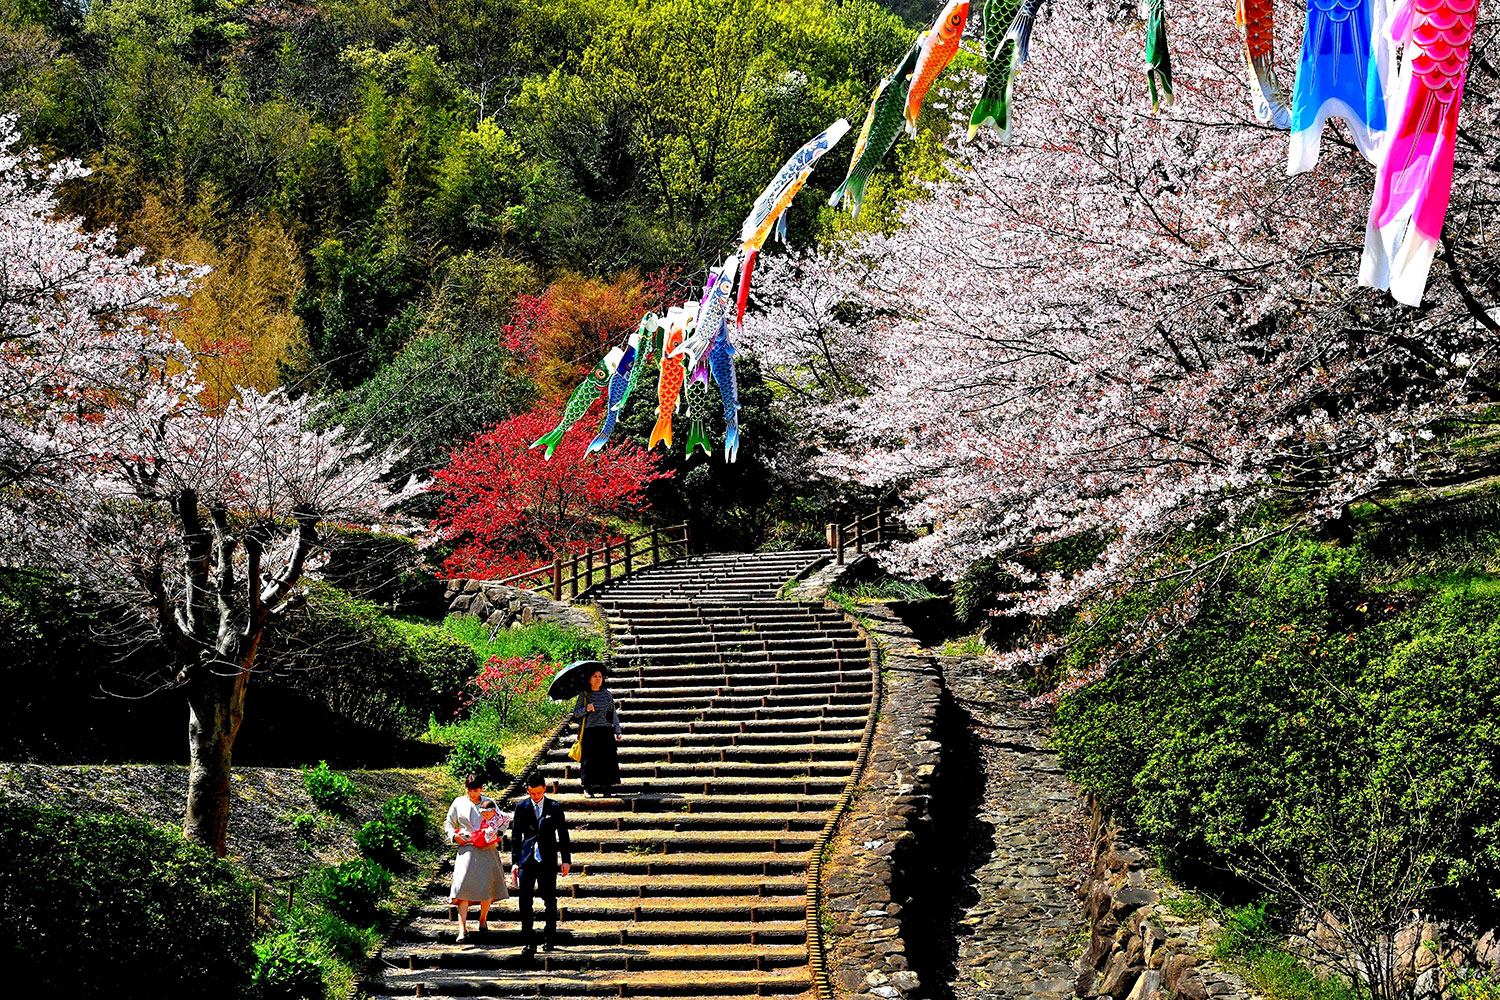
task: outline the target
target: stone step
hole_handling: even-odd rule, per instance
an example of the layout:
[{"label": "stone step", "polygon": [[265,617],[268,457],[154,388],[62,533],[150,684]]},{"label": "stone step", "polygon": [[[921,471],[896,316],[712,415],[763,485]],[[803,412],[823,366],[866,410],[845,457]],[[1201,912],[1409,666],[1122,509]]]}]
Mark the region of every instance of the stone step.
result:
[{"label": "stone step", "polygon": [[520,958],[515,899],[499,903],[492,910],[493,931],[464,945],[455,945],[456,926],[443,895],[451,860],[442,867],[435,895],[392,937],[364,993],[377,996],[423,996],[529,996],[568,1000],[598,997],[666,998],[813,998],[807,955],[806,873],[811,851],[843,794],[868,723],[874,679],[871,648],[842,612],[815,602],[777,601],[784,582],[829,558],[822,551],[687,558],[641,571],[592,591],[613,633],[611,688],[619,700],[624,739],[618,746],[622,785],[614,795],[583,796],[578,766],[566,757],[575,731],[570,728],[547,749],[539,766],[571,818],[574,867],[559,883],[561,920],[558,949],[526,964]]},{"label": "stone step", "polygon": [[[663,763],[659,757],[644,755],[639,759],[621,759],[620,768],[626,784],[663,776],[692,777],[703,779],[719,777],[739,777],[842,778],[848,775],[850,761],[805,760],[750,762],[741,760],[723,761],[718,759],[679,761]],[[566,752],[560,749],[549,753],[543,764],[545,773],[562,781],[577,777],[579,767],[566,758]],[[664,803],[676,803],[676,799],[660,799]],[[548,766],[560,764],[561,770]],[[635,795],[630,801],[639,801]],[[674,812],[681,807],[672,806]]]},{"label": "stone step", "polygon": [[[654,919],[625,908],[611,910],[564,904],[559,906],[558,946],[565,950],[589,947],[714,944],[744,945],[805,946],[807,930],[802,911],[787,919],[752,918],[750,909],[721,911],[722,919],[691,915],[674,916],[658,906],[650,912],[667,912],[668,919]],[[399,963],[403,952],[433,962],[433,952],[441,952],[445,959],[459,950],[454,943],[458,923],[444,914],[413,920],[387,950],[389,958]],[[496,903],[490,910],[488,932],[475,939],[482,954],[490,945],[517,948],[523,943],[520,934],[517,900]],[[478,908],[470,908],[471,927],[477,926]],[[435,964],[459,964],[457,960]]]},{"label": "stone step", "polygon": [[644,712],[654,710],[670,710],[684,717],[694,717],[705,709],[716,710],[769,708],[773,707],[771,698],[775,698],[774,707],[802,706],[811,708],[868,705],[870,697],[869,693],[850,692],[816,693],[793,695],[717,694],[715,689],[703,689],[696,693],[672,693],[669,697],[653,692],[639,694],[627,702],[622,697],[619,708],[622,719],[634,712]]},{"label": "stone step", "polygon": [[[657,795],[675,792],[708,796],[738,796],[746,794],[781,794],[789,796],[803,794],[829,794],[842,791],[844,781],[838,778],[766,778],[738,777],[698,779],[667,776],[659,779],[653,778],[624,786],[626,792],[649,792]],[[560,794],[582,794],[582,784],[570,780],[556,782]]]},{"label": "stone step", "polygon": [[693,830],[716,831],[778,831],[784,833],[820,831],[832,814],[831,810],[817,812],[784,812],[772,813],[730,812],[666,812],[632,813],[616,809],[615,813],[570,812],[570,820],[591,831],[630,831],[672,833]]},{"label": "stone step", "polygon": [[[613,895],[593,896],[582,893],[559,900],[560,924],[594,920],[672,922],[741,920],[749,922],[802,922],[806,912],[806,895],[770,898],[747,895],[687,896],[642,899],[634,896]],[[433,921],[452,922],[454,906],[434,902],[416,908],[417,917]],[[511,899],[494,903],[490,912],[494,919],[513,919],[519,908],[518,896],[513,893]],[[470,905],[470,914],[477,919],[477,906]]]},{"label": "stone step", "polygon": [[562,803],[569,816],[575,813],[600,813],[618,810],[634,813],[656,813],[674,811],[690,814],[696,811],[760,813],[787,812],[822,812],[832,808],[838,800],[838,794],[808,794],[792,797],[777,793],[758,793],[739,795],[705,795],[701,793],[665,794],[642,793],[625,796],[586,797],[577,793],[562,793],[552,796]]},{"label": "stone step", "polygon": [[759,997],[798,996],[811,988],[811,978],[805,964],[801,967],[762,971],[697,969],[691,972],[654,970],[638,973],[609,971],[583,978],[575,974],[549,974],[541,960],[552,957],[540,952],[534,962],[524,966],[517,963],[513,976],[479,976],[456,970],[387,970],[376,996],[415,996],[418,983],[424,986],[420,994],[429,997],[515,996],[570,1000],[600,997]]}]

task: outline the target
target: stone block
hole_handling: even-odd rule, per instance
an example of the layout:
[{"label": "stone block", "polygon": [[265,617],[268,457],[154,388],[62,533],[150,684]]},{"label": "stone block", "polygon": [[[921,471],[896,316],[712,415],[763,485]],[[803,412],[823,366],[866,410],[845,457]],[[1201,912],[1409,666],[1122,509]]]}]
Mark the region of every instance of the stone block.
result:
[{"label": "stone block", "polygon": [[1152,890],[1141,888],[1127,887],[1115,893],[1112,907],[1112,911],[1118,916],[1128,912],[1133,912],[1141,907],[1157,902],[1159,898],[1158,894]]},{"label": "stone block", "polygon": [[1111,959],[1098,985],[1100,992],[1122,1000],[1133,986],[1137,973],[1130,969],[1123,953],[1116,953]]},{"label": "stone block", "polygon": [[890,984],[904,992],[911,992],[919,987],[919,977],[912,971],[899,971],[891,976]]},{"label": "stone block", "polygon": [[1148,970],[1140,975],[1127,997],[1127,1000],[1144,1000],[1161,987],[1161,973]]},{"label": "stone block", "polygon": [[1177,992],[1180,984],[1198,964],[1198,959],[1194,956],[1187,954],[1177,954],[1171,956],[1164,965],[1163,970],[1162,984],[1168,991]]},{"label": "stone block", "polygon": [[1206,985],[1201,976],[1194,972],[1185,976],[1179,983],[1174,992],[1174,997],[1184,1000],[1206,1000],[1207,996]]}]

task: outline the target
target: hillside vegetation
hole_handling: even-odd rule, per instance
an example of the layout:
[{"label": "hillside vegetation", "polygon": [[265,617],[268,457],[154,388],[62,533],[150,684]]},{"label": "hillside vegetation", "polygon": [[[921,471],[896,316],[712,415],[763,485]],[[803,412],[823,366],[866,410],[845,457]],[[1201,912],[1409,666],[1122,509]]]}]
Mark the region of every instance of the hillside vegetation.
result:
[{"label": "hillside vegetation", "polygon": [[[1403,922],[1414,904],[1462,919],[1495,920],[1500,894],[1500,584],[1500,491],[1485,483],[1446,495],[1412,497],[1355,508],[1351,538],[1331,541],[1296,531],[1226,558],[1193,623],[1160,644],[1120,657],[1123,624],[1176,593],[1166,584],[1078,615],[1060,672],[1088,670],[1104,659],[1114,663],[1102,679],[1059,702],[1055,740],[1068,771],[1158,845],[1168,863],[1202,883],[1235,893],[1271,890],[1287,904],[1342,905]],[[1182,541],[1177,556],[1213,555],[1212,531]]]}]

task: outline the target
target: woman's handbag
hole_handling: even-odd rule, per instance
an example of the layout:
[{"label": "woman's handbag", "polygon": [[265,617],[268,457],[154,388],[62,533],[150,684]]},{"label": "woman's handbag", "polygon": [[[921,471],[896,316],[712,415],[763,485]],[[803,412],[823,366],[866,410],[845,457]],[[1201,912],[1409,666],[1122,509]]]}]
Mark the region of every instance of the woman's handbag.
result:
[{"label": "woman's handbag", "polygon": [[582,738],[587,719],[586,713],[581,720],[579,733],[575,742],[568,753],[569,758],[576,762],[581,762],[583,754],[583,747]]}]

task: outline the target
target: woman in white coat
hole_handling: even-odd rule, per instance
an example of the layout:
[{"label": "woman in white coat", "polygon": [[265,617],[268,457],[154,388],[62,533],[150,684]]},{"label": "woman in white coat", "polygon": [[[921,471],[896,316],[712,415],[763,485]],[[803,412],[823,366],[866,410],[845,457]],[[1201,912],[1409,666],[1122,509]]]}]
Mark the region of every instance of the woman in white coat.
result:
[{"label": "woman in white coat", "polygon": [[509,824],[509,817],[497,810],[494,802],[483,797],[483,775],[473,774],[466,783],[466,793],[454,799],[445,819],[444,827],[448,842],[458,847],[449,899],[456,907],[459,927],[456,943],[464,943],[468,938],[468,907],[476,902],[480,905],[479,932],[488,931],[488,912],[492,901],[508,899],[506,875],[498,850],[502,832]]}]

